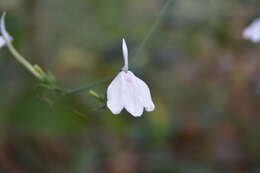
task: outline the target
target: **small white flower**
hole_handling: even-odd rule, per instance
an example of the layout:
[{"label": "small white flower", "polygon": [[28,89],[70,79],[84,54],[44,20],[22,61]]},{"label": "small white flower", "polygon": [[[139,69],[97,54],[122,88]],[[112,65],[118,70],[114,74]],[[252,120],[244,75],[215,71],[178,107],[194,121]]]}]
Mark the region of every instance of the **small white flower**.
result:
[{"label": "small white flower", "polygon": [[6,13],[4,12],[1,17],[0,22],[0,34],[1,32],[0,39],[0,48],[6,45],[7,43],[12,41],[13,40],[12,38],[7,31],[5,25],[5,17]]},{"label": "small white flower", "polygon": [[107,106],[111,111],[114,114],[119,114],[122,110],[124,108],[131,114],[136,117],[138,117],[142,115],[144,109],[149,112],[154,110],[155,108],[154,104],[152,100],[149,88],[146,83],[137,77],[130,71],[128,69],[128,51],[126,43],[124,39],[123,38],[122,49],[123,49],[124,65],[121,72],[115,77],[109,86],[107,90]]},{"label": "small white flower", "polygon": [[243,37],[246,39],[250,40],[255,43],[260,42],[260,18],[255,19],[249,26],[248,26],[244,29],[243,33]]}]

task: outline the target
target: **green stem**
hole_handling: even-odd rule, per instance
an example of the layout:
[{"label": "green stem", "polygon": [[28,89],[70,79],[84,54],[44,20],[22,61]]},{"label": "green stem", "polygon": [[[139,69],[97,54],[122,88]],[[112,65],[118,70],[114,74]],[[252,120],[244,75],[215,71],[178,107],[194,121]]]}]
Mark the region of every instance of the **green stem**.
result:
[{"label": "green stem", "polygon": [[102,80],[97,81],[85,86],[73,89],[70,89],[65,92],[68,94],[75,94],[82,91],[87,90],[89,90],[103,83],[109,82],[109,81],[113,79],[114,76],[110,77],[109,77]]},{"label": "green stem", "polygon": [[167,0],[160,11],[158,16],[157,17],[155,22],[149,31],[146,35],[141,44],[135,53],[133,58],[131,60],[130,66],[132,65],[134,61],[140,54],[144,48],[154,32],[155,32],[161,21],[163,17],[172,4],[174,0]]},{"label": "green stem", "polygon": [[9,42],[7,45],[7,46],[9,50],[17,61],[22,64],[25,68],[35,76],[38,80],[43,81],[44,81],[44,77],[38,72],[35,70],[34,66],[27,61],[14,47],[12,43]]}]

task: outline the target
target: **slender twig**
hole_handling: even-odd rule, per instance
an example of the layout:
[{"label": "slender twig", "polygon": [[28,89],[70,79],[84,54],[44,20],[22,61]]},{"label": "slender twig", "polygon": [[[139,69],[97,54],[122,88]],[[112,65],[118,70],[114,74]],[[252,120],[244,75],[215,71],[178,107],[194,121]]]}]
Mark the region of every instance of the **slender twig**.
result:
[{"label": "slender twig", "polygon": [[114,76],[113,77],[109,77],[102,80],[97,81],[92,83],[85,86],[79,87],[80,88],[71,89],[67,90],[66,93],[67,94],[75,94],[79,92],[86,91],[84,90],[89,90],[101,84],[108,82],[112,80]]},{"label": "slender twig", "polygon": [[19,62],[30,72],[38,79],[41,81],[45,80],[44,79],[42,75],[38,72],[35,69],[32,64],[28,63],[30,62],[26,60],[14,47],[11,42],[8,42],[7,46],[9,50],[17,61]]},{"label": "slender twig", "polygon": [[174,0],[167,0],[166,2],[160,11],[158,16],[157,17],[155,22],[148,33],[147,34],[141,43],[139,47],[135,53],[133,57],[132,59],[131,57],[131,61],[130,66],[132,65],[134,61],[140,54],[145,47],[147,43],[151,37],[154,32],[155,32],[159,25],[162,20],[163,17],[172,4]]}]

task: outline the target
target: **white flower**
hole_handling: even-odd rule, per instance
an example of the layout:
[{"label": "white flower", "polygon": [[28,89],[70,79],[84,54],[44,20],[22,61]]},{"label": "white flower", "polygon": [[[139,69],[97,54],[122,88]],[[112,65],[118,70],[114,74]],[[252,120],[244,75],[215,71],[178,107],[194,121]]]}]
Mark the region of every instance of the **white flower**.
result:
[{"label": "white flower", "polygon": [[5,17],[6,13],[4,12],[1,17],[0,22],[0,34],[1,32],[0,39],[0,48],[6,45],[7,43],[12,41],[13,40],[12,38],[7,31],[5,25]]},{"label": "white flower", "polygon": [[143,113],[144,107],[146,111],[152,111],[156,108],[155,107],[152,100],[149,88],[144,81],[135,76],[132,72],[128,70],[128,51],[126,43],[124,39],[123,38],[122,49],[123,49],[124,65],[121,72],[115,77],[109,86],[107,90],[107,106],[111,111],[114,114],[119,114],[122,110],[124,108],[131,114],[136,117],[140,117]]},{"label": "white flower", "polygon": [[243,37],[246,39],[248,39],[255,43],[260,42],[260,18],[255,19],[249,26],[248,26],[244,29],[243,33]]}]

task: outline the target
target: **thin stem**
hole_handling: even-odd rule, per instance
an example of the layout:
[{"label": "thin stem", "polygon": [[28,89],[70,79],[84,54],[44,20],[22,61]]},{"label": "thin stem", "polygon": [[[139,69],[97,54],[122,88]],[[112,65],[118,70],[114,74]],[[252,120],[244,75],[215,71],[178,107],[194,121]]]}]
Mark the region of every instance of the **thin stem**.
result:
[{"label": "thin stem", "polygon": [[[27,61],[15,48],[12,44],[12,43],[9,42],[7,45],[7,46],[9,50],[17,61],[20,63],[30,72],[39,80],[43,82],[47,82],[45,80],[47,76],[46,75],[44,72],[37,71],[34,66]],[[100,80],[85,86],[73,89],[64,89],[56,86],[52,87],[52,89],[58,92],[66,95],[69,94],[75,94],[82,91],[91,89],[92,88],[96,86],[109,81],[113,79],[113,76],[102,80]],[[49,86],[46,85],[48,88]],[[45,84],[43,85],[45,86]],[[45,74],[42,74],[43,73]]]},{"label": "thin stem", "polygon": [[166,2],[160,11],[160,12],[155,22],[148,33],[147,34],[139,47],[135,53],[133,58],[131,58],[131,62],[130,65],[132,65],[134,61],[140,54],[144,48],[154,32],[155,32],[161,21],[163,17],[173,2],[175,0],[167,0]]},{"label": "thin stem", "polygon": [[38,72],[35,69],[32,64],[31,64],[16,50],[11,42],[9,42],[8,41],[7,46],[9,50],[18,62],[19,62],[30,72],[39,80],[42,81],[44,81],[44,77]]},{"label": "thin stem", "polygon": [[112,80],[114,76],[110,77],[109,77],[102,80],[97,81],[85,86],[73,89],[66,90],[66,94],[75,94],[79,92],[83,92],[82,91],[91,89],[101,84],[108,82]]}]

